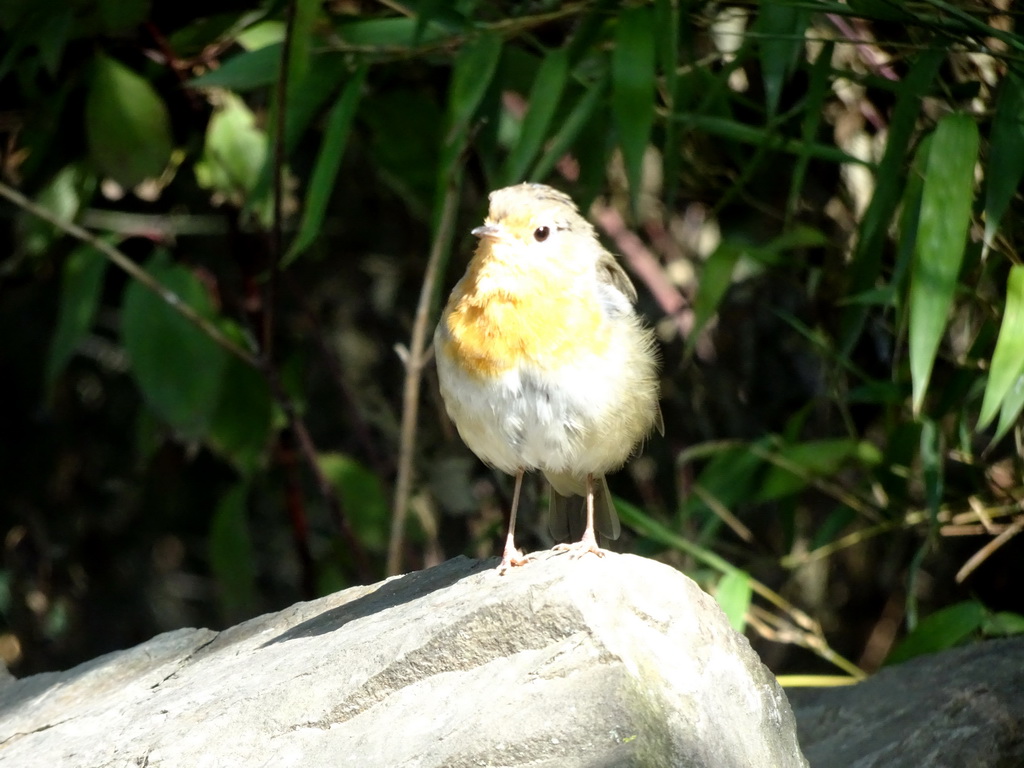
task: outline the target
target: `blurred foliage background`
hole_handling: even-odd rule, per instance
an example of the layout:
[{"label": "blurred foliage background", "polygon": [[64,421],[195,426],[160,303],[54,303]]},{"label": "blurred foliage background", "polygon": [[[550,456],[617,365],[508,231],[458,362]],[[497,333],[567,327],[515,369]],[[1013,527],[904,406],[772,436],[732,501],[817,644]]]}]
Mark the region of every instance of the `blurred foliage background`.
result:
[{"label": "blurred foliage background", "polygon": [[[0,654],[17,675],[64,667],[182,625],[220,627],[297,601],[466,554],[482,558],[497,553],[511,482],[477,463],[445,420],[427,347],[441,299],[462,271],[490,189],[530,179],[568,190],[625,262],[663,346],[665,435],[612,480],[627,531],[614,548],[666,560],[711,591],[776,672],[862,676],[886,662],[975,639],[1024,631],[1020,412],[1024,403],[1024,275],[1019,185],[1024,169],[1024,41],[1011,0],[702,2],[349,0],[208,1],[202,8],[141,0],[74,0],[61,5],[5,0],[0,16],[0,254],[0,526]],[[520,540],[527,549],[548,547],[540,482],[531,487]]]}]

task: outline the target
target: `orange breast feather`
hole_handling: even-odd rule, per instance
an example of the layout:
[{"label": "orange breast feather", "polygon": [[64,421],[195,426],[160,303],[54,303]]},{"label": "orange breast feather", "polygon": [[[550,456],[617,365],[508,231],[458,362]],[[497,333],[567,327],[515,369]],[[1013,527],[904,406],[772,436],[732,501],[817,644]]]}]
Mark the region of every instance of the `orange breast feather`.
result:
[{"label": "orange breast feather", "polygon": [[446,322],[449,335],[446,352],[460,362],[465,371],[480,377],[499,375],[527,362],[542,369],[556,370],[583,354],[603,354],[609,342],[609,335],[596,294],[577,274],[570,274],[549,262],[542,270],[530,269],[477,251],[459,288],[449,299]]}]

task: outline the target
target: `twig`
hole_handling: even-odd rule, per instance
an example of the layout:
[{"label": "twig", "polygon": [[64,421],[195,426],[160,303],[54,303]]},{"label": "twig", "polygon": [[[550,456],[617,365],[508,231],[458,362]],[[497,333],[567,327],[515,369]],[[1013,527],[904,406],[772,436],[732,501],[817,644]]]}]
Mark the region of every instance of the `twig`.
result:
[{"label": "twig", "polygon": [[967,560],[955,576],[955,582],[961,583],[994,552],[1002,546],[1010,539],[1019,534],[1024,528],[1024,517],[1016,521],[991,540]]},{"label": "twig", "polygon": [[400,572],[405,526],[412,485],[420,386],[423,370],[429,359],[427,353],[428,325],[439,269],[450,241],[455,222],[460,185],[452,179],[446,191],[438,227],[427,264],[415,317],[406,366],[399,458],[387,560],[387,576]]},{"label": "twig", "polygon": [[239,345],[220,331],[214,323],[199,314],[175,293],[164,286],[145,270],[114,246],[74,223],[60,218],[47,209],[35,203],[7,184],[0,182],[0,195],[29,213],[47,222],[76,239],[92,246],[134,279],[152,291],[174,310],[191,322],[219,346],[258,370],[263,370],[264,366],[257,356]]}]

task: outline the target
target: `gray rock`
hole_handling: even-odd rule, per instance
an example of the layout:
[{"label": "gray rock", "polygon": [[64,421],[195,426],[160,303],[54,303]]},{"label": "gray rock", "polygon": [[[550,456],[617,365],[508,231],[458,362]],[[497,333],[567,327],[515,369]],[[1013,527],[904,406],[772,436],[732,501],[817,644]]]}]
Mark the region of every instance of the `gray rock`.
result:
[{"label": "gray rock", "polygon": [[992,641],[922,657],[885,669],[863,683],[847,688],[793,690],[789,692],[798,722],[800,740],[811,765],[818,768],[1018,768],[1024,765],[1024,637]]},{"label": "gray rock", "polygon": [[429,570],[354,589],[248,621],[224,632],[179,630],[64,672],[33,676],[0,688],[0,763],[21,768],[64,766],[347,766],[367,768],[491,766],[765,768],[807,765],[798,748],[792,712],[779,686],[742,636],[732,631],[716,603],[685,576],[666,566],[634,556],[610,555],[602,559],[549,557],[500,577],[489,564],[460,558]]}]

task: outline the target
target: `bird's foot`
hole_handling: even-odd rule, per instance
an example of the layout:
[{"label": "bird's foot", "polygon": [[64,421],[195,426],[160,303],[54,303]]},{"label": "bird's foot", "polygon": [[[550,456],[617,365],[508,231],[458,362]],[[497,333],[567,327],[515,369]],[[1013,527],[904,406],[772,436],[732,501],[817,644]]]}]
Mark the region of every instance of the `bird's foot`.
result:
[{"label": "bird's foot", "polygon": [[499,575],[503,575],[511,568],[524,566],[536,558],[532,555],[525,555],[519,550],[513,547],[512,548],[506,547],[503,553],[502,559],[497,569]]},{"label": "bird's foot", "polygon": [[593,554],[599,557],[604,557],[607,552],[598,546],[597,542],[593,535],[588,536],[585,534],[581,540],[577,542],[557,545],[552,550],[556,552],[568,554],[570,559],[578,559],[588,554]]}]

